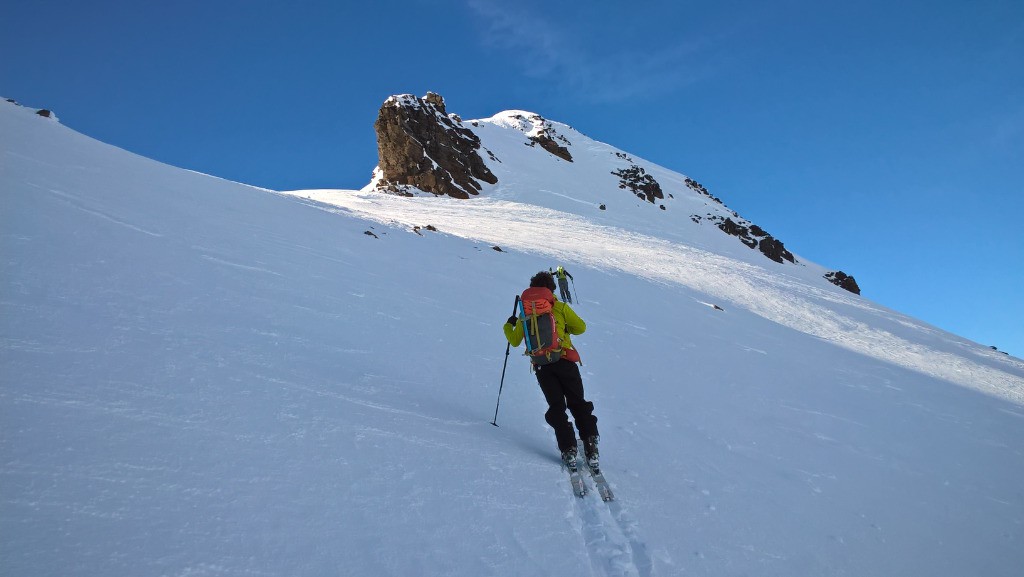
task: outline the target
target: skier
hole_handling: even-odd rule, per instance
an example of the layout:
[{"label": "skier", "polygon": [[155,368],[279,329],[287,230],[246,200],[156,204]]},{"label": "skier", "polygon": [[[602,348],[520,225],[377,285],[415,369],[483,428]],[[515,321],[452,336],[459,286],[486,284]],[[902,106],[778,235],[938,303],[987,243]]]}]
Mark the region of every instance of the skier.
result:
[{"label": "skier", "polygon": [[[554,318],[562,354],[558,360],[545,365],[533,358],[533,368],[539,385],[548,404],[545,420],[553,428],[563,463],[571,470],[576,470],[577,446],[575,431],[566,414],[566,408],[571,412],[584,444],[584,450],[588,465],[595,471],[599,470],[599,463],[597,418],[593,415],[594,405],[585,399],[584,387],[578,366],[581,357],[570,341],[570,335],[580,335],[586,330],[586,324],[568,304],[559,301],[554,297],[555,280],[549,271],[540,271],[530,279],[530,286],[548,289],[542,293],[549,296],[552,303],[551,312]],[[524,338],[524,323],[514,314],[508,319],[503,328],[506,338],[511,345],[518,347]]]},{"label": "skier", "polygon": [[567,303],[572,304],[571,291],[570,293],[568,282],[565,278],[573,279],[572,275],[559,264],[553,275],[557,278],[561,299]]}]

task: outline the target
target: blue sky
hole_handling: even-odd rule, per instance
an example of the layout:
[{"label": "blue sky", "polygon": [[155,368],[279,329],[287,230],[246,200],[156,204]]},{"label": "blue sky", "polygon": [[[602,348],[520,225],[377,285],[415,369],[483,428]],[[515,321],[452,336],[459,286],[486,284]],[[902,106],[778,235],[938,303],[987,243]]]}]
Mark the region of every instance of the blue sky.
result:
[{"label": "blue sky", "polygon": [[779,238],[797,255],[856,276],[866,297],[974,340],[1024,357],[1024,129],[1024,1],[781,2],[586,2],[463,0],[371,2],[260,2],[222,1],[151,3],[98,0],[89,3],[7,0],[0,23],[0,94],[29,106],[52,108],[72,129],[162,162],[272,189],[359,188],[367,183],[377,160],[373,124],[380,105],[390,94],[438,92],[462,118],[483,118],[505,109],[526,109],[563,122],[594,138],[697,179],[735,210]]}]

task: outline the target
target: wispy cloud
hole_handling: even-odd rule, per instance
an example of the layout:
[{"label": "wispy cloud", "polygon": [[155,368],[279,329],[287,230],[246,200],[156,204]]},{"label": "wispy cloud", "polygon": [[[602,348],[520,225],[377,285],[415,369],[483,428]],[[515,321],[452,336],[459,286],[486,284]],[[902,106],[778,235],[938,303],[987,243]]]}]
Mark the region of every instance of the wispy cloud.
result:
[{"label": "wispy cloud", "polygon": [[500,1],[484,0],[469,0],[468,5],[475,11],[482,21],[484,26],[481,37],[485,46],[517,55],[522,64],[530,64],[524,67],[524,73],[537,77],[544,77],[554,74],[570,65],[580,57],[572,54],[563,34],[552,23],[536,15],[530,14],[520,6],[510,6]]},{"label": "wispy cloud", "polygon": [[[617,38],[595,38],[595,30],[589,30],[585,22],[578,21],[562,23],[522,3],[510,3],[497,0],[468,0],[467,4],[476,14],[482,23],[481,40],[485,47],[502,52],[527,77],[555,85],[561,90],[572,91],[577,97],[600,102],[614,102],[641,97],[656,98],[669,96],[711,74],[714,69],[713,43],[708,36],[682,34],[665,39],[651,48],[651,41],[629,43],[628,34],[643,34],[642,26]],[[629,23],[623,22],[623,30]]]}]

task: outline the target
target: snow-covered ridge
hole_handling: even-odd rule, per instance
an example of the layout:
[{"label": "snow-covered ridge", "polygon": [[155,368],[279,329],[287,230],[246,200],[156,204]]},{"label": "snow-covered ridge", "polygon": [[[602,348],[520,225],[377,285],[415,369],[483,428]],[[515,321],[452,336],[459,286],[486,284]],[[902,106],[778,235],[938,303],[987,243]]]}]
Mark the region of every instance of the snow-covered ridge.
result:
[{"label": "snow-covered ridge", "polygon": [[[536,113],[519,110],[506,110],[486,119],[468,122],[488,122],[498,126],[510,128],[521,131],[529,137],[536,137],[553,132],[563,134],[569,132],[584,136],[565,124],[548,120]],[[571,147],[571,141],[563,136],[558,140]]]},{"label": "snow-covered ridge", "polygon": [[[419,191],[464,198],[489,197],[516,200],[591,217],[606,210],[609,222],[617,224],[628,218],[632,230],[652,230],[681,235],[691,240],[728,235],[732,244],[752,249],[777,263],[797,263],[795,255],[769,233],[739,216],[697,181],[590,138],[563,123],[551,121],[538,114],[521,110],[506,110],[486,119],[463,121],[456,115],[445,113],[443,97],[431,92],[422,99],[406,94],[386,100],[376,126],[381,165],[367,189],[420,197]],[[473,146],[459,149],[458,140],[473,135]],[[860,292],[852,278],[841,286]],[[419,151],[431,146],[432,155]],[[425,109],[433,110],[433,116],[421,113]],[[425,164],[423,155],[432,161]]]}]

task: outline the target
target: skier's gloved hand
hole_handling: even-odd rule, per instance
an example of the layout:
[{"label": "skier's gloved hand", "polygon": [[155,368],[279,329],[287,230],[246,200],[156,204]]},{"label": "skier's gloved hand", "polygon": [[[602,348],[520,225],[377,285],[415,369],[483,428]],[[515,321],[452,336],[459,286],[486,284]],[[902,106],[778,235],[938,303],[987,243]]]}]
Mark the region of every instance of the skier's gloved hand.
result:
[{"label": "skier's gloved hand", "polygon": [[507,323],[512,325],[514,326],[518,323],[518,318],[514,315],[508,318]]}]

